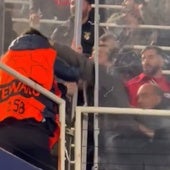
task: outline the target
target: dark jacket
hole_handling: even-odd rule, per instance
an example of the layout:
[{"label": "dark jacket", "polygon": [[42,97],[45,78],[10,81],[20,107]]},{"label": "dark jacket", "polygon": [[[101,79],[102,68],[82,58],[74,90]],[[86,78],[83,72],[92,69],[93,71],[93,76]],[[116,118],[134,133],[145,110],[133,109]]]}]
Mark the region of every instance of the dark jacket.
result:
[{"label": "dark jacket", "polygon": [[76,68],[77,69],[79,69],[79,72],[80,78],[86,81],[87,81],[88,84],[93,84],[94,82],[94,63],[90,60],[85,57],[86,56],[85,54],[81,54],[76,52],[66,45],[65,45],[55,42],[54,47],[56,50],[60,59],[64,61],[69,65]]},{"label": "dark jacket", "polygon": [[117,70],[113,68],[111,72],[109,72],[107,68],[104,66],[99,66],[99,105],[105,107],[129,107],[128,97],[122,80],[120,74]]}]

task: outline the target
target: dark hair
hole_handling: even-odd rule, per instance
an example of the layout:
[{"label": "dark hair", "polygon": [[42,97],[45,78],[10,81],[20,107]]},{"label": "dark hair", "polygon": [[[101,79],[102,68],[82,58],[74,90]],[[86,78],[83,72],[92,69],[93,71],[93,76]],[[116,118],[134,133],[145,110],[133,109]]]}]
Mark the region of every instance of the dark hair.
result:
[{"label": "dark hair", "polygon": [[[99,46],[107,47],[109,46],[104,43],[109,40],[116,41],[117,40],[113,33],[109,32],[106,32],[99,37],[99,41],[103,42],[103,44],[99,44]],[[113,59],[117,57],[119,50],[117,47],[111,47],[110,49],[109,47],[108,56],[109,61],[113,61]]]},{"label": "dark hair", "polygon": [[30,28],[22,33],[23,35],[27,34],[31,35],[32,34],[38,35],[42,37],[48,41],[48,38],[39,31],[34,28],[30,27]]},{"label": "dark hair", "polygon": [[144,48],[141,52],[142,55],[145,51],[150,50],[155,50],[157,54],[163,57],[164,55],[164,53],[162,49],[157,46],[156,46],[150,45],[152,46],[148,46]]},{"label": "dark hair", "polygon": [[44,35],[38,30],[34,28],[30,27],[30,28],[23,32],[21,35],[37,35],[44,39],[46,42],[46,46],[47,44],[50,48],[54,48],[52,44],[50,43],[50,39],[48,38]]}]

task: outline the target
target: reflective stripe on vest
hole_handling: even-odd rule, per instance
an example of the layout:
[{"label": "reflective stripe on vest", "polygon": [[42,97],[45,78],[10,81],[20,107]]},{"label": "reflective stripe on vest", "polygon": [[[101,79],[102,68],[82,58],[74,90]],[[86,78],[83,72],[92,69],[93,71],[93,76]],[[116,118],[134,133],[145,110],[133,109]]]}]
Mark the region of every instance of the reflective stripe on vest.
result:
[{"label": "reflective stripe on vest", "polygon": [[[20,120],[29,118],[33,118],[38,121],[43,121],[43,115],[42,113],[45,107],[42,103],[38,100],[40,96],[40,93],[18,80],[14,77],[10,75],[6,72],[0,69],[0,122],[7,118],[12,117]],[[53,72],[54,62],[56,58],[56,51],[50,48],[46,49],[28,50],[17,51],[10,50],[1,58],[1,62],[11,67],[25,76],[31,79],[42,86],[48,90],[51,90],[53,84],[54,74]]]}]

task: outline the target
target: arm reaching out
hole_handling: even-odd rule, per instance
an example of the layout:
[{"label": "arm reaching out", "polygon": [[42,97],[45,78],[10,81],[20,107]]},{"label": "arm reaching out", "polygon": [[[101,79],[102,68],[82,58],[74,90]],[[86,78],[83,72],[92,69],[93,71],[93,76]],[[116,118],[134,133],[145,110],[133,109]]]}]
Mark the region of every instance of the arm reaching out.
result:
[{"label": "arm reaching out", "polygon": [[54,47],[56,50],[58,54],[58,58],[59,57],[66,62],[71,66],[74,67],[79,68],[80,72],[80,78],[87,81],[90,84],[94,82],[94,63],[86,57],[86,55],[75,52],[74,50],[67,46],[62,44],[56,43],[54,43]]}]

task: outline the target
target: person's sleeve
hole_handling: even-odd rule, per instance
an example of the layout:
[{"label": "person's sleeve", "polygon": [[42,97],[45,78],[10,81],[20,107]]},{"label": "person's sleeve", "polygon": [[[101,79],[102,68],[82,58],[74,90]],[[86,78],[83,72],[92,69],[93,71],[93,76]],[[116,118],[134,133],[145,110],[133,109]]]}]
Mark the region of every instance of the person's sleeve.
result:
[{"label": "person's sleeve", "polygon": [[57,77],[63,80],[68,81],[74,82],[78,81],[79,77],[79,69],[74,67],[71,67],[62,61],[63,60],[57,59],[55,62],[54,68],[55,74]]},{"label": "person's sleeve", "polygon": [[59,58],[60,58],[70,65],[72,67],[78,68],[79,69],[80,77],[81,79],[86,80],[90,85],[94,80],[94,63],[91,61],[83,54],[78,53],[73,50],[69,47],[55,42],[54,47],[56,50]]}]

